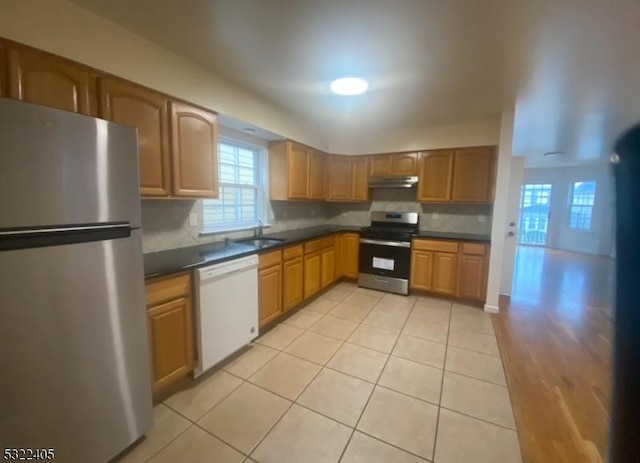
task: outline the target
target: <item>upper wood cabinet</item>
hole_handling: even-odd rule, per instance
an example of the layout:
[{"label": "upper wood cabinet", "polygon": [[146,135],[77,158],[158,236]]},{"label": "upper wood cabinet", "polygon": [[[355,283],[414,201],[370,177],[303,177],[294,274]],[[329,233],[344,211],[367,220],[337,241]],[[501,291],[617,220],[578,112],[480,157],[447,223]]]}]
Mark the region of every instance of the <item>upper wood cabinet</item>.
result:
[{"label": "upper wood cabinet", "polygon": [[218,194],[217,130],[217,122],[215,114],[181,103],[170,102],[171,124],[173,191],[174,196],[202,198],[216,198]]},{"label": "upper wood cabinet", "polygon": [[324,180],[325,174],[324,155],[318,151],[288,140],[282,141],[272,141],[269,145],[269,174],[270,200],[291,200],[324,199]]},{"label": "upper wood cabinet", "polygon": [[12,98],[74,112],[90,115],[96,115],[95,92],[95,79],[90,68],[45,53],[19,48],[8,49],[8,95]]},{"label": "upper wood cabinet", "polygon": [[345,202],[356,201],[368,201],[368,180],[367,173],[368,161],[367,157],[361,156],[350,156],[332,155],[327,157],[327,171],[326,176],[327,180],[326,197],[327,201],[341,201]]},{"label": "upper wood cabinet", "polygon": [[352,158],[352,201],[369,201],[368,173],[367,171],[368,167],[368,158],[364,156],[360,156]]},{"label": "upper wood cabinet", "polygon": [[440,150],[422,153],[420,163],[418,190],[417,196],[418,201],[427,202],[449,202],[451,199],[451,191],[454,156],[453,150]]},{"label": "upper wood cabinet", "polygon": [[349,156],[341,156],[333,155],[328,157],[327,166],[328,164],[327,181],[327,194],[326,199],[329,201],[350,201],[352,197],[352,162]]},{"label": "upper wood cabinet", "polygon": [[138,146],[140,193],[144,197],[158,197],[215,198],[218,194],[217,129],[216,114],[181,103],[170,101],[165,95],[135,84],[114,77],[100,77],[99,82],[100,108],[99,113],[102,118],[138,128]]},{"label": "upper wood cabinet", "polygon": [[195,350],[191,274],[187,273],[173,275],[151,279],[146,282],[147,320],[151,361],[152,380],[154,395],[161,393],[175,383],[188,375],[197,365]]},{"label": "upper wood cabinet", "polygon": [[492,202],[494,177],[494,157],[495,149],[492,147],[481,147],[477,148],[468,148],[455,150],[453,174],[452,195],[452,201],[456,202],[479,203],[487,203]]},{"label": "upper wood cabinet", "polygon": [[138,128],[138,148],[140,192],[141,196],[164,197],[171,195],[168,101],[166,96],[123,80],[109,77],[99,78],[100,109],[99,114],[102,118]]},{"label": "upper wood cabinet", "polygon": [[370,163],[369,176],[373,177],[396,176],[415,176],[418,172],[418,163],[419,157],[418,153],[394,153],[390,154],[382,154],[370,156]]},{"label": "upper wood cabinet", "polygon": [[325,198],[325,160],[323,154],[314,150],[310,150],[309,155],[309,199],[316,200],[321,200]]}]

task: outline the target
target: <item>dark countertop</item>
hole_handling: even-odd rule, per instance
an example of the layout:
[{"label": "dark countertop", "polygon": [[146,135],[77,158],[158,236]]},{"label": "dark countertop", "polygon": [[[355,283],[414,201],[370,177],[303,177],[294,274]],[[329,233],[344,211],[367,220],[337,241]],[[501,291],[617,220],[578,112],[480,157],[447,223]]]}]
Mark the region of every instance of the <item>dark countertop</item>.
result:
[{"label": "dark countertop", "polygon": [[418,237],[426,238],[443,239],[448,239],[462,241],[481,242],[486,243],[490,243],[491,239],[490,235],[474,234],[455,233],[421,230],[418,235]]},{"label": "dark countertop", "polygon": [[[220,263],[230,260],[247,256],[268,250],[273,250],[312,239],[336,233],[353,231],[358,233],[363,227],[332,225],[325,225],[301,229],[297,229],[276,233],[268,233],[263,236],[272,239],[283,240],[277,243],[264,244],[260,246],[231,242],[227,245],[223,242],[218,242],[144,254],[144,266],[145,278],[149,278]],[[420,231],[418,236],[427,238],[482,242],[490,243],[490,237],[486,235],[452,233],[429,231]]]},{"label": "dark countertop", "polygon": [[277,233],[268,233],[263,236],[267,238],[282,240],[281,242],[258,246],[231,242],[227,245],[223,242],[218,242],[144,254],[144,266],[145,278],[149,278],[220,263],[230,260],[247,256],[267,250],[273,250],[300,242],[336,233],[352,231],[359,232],[363,227],[328,225],[322,226],[291,230]]}]

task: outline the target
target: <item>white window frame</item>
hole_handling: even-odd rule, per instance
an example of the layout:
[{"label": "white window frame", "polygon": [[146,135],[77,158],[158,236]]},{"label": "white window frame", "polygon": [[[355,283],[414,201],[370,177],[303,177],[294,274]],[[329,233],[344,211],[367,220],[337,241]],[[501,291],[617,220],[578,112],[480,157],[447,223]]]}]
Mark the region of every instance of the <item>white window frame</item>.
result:
[{"label": "white window frame", "polygon": [[[573,231],[580,232],[592,232],[593,228],[593,215],[596,201],[596,197],[598,190],[598,182],[595,180],[586,180],[582,181],[575,181],[571,182],[571,186],[568,209],[568,228]],[[576,183],[593,183],[594,185],[593,204],[574,204],[575,196]],[[589,221],[589,228],[585,228],[578,226],[573,226],[571,221],[572,219],[572,211],[574,207],[590,208]],[[575,224],[578,225],[579,221]]]},{"label": "white window frame", "polygon": [[[218,144],[225,143],[236,147],[248,149],[256,152],[257,160],[257,184],[255,187],[257,191],[257,197],[256,206],[258,211],[258,221],[251,223],[238,223],[222,224],[218,226],[211,226],[205,222],[204,210],[207,199],[202,200],[202,214],[203,214],[201,235],[207,235],[254,229],[259,226],[259,221],[261,221],[264,227],[269,227],[268,219],[269,215],[268,194],[268,163],[267,149],[263,146],[256,144],[230,136],[225,136],[221,135],[218,140]],[[218,157],[218,175],[219,195],[222,196],[224,186],[231,187],[242,186],[247,189],[247,185],[224,183],[220,181],[220,157]]]}]

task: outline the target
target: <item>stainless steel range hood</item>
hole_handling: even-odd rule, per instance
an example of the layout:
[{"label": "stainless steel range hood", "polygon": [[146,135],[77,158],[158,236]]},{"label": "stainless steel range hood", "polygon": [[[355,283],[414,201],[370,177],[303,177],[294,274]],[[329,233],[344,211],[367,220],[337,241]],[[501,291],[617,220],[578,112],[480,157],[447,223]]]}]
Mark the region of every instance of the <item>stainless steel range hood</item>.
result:
[{"label": "stainless steel range hood", "polygon": [[369,188],[411,188],[417,185],[418,180],[418,176],[408,176],[406,177],[374,177],[370,178],[368,184]]}]

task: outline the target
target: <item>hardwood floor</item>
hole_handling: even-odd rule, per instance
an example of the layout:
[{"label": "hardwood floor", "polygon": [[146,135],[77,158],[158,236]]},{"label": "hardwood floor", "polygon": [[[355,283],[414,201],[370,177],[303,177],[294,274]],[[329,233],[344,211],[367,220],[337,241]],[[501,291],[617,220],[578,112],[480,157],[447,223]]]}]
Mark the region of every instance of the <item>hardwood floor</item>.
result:
[{"label": "hardwood floor", "polygon": [[607,257],[583,255],[536,247],[519,247],[517,251],[512,298],[501,301],[501,313],[492,318],[503,359],[512,400],[524,461],[528,463],[538,462],[569,463],[606,461],[611,381],[612,321],[613,260]]}]

